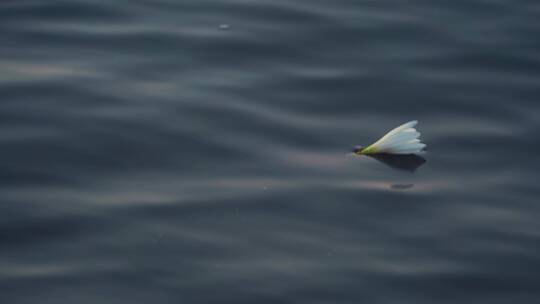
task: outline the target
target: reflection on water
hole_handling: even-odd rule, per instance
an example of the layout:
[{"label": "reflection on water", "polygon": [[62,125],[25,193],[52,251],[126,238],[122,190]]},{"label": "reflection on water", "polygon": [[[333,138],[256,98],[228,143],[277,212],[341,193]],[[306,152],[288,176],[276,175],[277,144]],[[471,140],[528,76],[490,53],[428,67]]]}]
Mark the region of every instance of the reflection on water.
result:
[{"label": "reflection on water", "polygon": [[426,159],[418,155],[411,154],[409,155],[403,155],[381,154],[374,155],[370,155],[368,156],[395,169],[413,172],[417,170],[421,166],[426,163]]},{"label": "reflection on water", "polygon": [[[5,0],[0,2],[0,300],[4,303],[322,303],[537,303],[540,296],[537,275],[540,271],[539,170],[540,84],[539,1],[455,1],[161,0],[116,1],[96,0]],[[422,123],[422,138],[429,144],[428,162],[415,156],[344,157],[343,147],[377,138],[385,128],[414,118]]]}]

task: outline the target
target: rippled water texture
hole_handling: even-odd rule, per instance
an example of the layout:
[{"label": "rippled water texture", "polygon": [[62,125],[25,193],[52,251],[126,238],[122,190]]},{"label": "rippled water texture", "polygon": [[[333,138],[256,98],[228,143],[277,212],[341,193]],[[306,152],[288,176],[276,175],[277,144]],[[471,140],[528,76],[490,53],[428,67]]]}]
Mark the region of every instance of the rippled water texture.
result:
[{"label": "rippled water texture", "polygon": [[[120,0],[114,1],[2,0],[0,8],[0,303],[410,303],[540,303],[539,141],[540,113],[540,5],[539,1],[315,0]],[[346,156],[353,145],[368,144],[393,127],[416,118],[429,151],[415,172],[369,157]]]}]

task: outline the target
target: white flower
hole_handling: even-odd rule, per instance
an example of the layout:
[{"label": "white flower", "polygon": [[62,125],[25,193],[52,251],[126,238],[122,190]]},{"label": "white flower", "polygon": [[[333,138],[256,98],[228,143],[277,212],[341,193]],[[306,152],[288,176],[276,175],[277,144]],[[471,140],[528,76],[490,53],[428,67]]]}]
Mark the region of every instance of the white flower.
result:
[{"label": "white flower", "polygon": [[426,146],[419,140],[420,134],[414,127],[418,122],[416,120],[404,124],[390,131],[380,139],[371,145],[365,148],[358,148],[353,151],[357,154],[361,154],[366,155],[383,153],[392,154],[421,154]]}]

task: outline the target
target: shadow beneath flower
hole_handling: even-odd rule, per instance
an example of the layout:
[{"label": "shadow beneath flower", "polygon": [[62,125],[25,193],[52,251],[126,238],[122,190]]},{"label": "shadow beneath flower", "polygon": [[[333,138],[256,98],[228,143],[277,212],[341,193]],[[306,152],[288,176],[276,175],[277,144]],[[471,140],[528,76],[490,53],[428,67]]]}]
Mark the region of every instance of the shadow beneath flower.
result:
[{"label": "shadow beneath flower", "polygon": [[393,168],[398,170],[402,170],[412,172],[416,171],[419,167],[426,163],[426,159],[420,156],[412,154],[408,155],[381,154],[376,154],[374,155],[367,155],[370,157],[375,159],[380,162]]}]

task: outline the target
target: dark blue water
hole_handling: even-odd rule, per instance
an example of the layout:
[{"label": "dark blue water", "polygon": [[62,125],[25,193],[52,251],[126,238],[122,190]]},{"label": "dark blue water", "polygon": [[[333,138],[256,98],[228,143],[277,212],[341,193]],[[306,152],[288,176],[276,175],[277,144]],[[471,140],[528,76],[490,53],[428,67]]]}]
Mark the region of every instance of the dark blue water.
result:
[{"label": "dark blue water", "polygon": [[[0,303],[416,303],[536,303],[540,301],[540,160],[540,1],[338,0],[158,0],[118,1],[2,0],[0,10]],[[421,122],[418,126],[429,149],[424,162],[414,173],[397,169],[373,158],[346,156],[353,145],[370,143],[395,126],[415,118]]]}]

